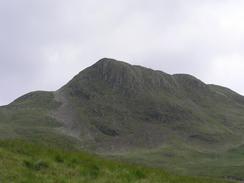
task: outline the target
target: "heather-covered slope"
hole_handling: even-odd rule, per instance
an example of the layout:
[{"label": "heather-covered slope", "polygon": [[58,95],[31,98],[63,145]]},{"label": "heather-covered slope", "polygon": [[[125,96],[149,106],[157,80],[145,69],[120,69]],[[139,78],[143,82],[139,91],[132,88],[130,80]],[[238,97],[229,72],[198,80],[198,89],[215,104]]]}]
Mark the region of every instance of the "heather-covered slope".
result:
[{"label": "heather-covered slope", "polygon": [[[238,169],[244,165],[240,162],[244,133],[244,97],[226,88],[218,86],[205,84],[193,76],[182,74],[172,75],[138,66],[134,66],[110,59],[102,59],[92,66],[86,69],[73,78],[70,82],[56,92],[35,92],[24,96],[7,106],[0,108],[0,129],[2,138],[20,138],[62,145],[65,144],[103,154],[153,166],[163,167],[182,174],[226,176],[240,178],[244,178]],[[237,148],[238,155],[233,155],[232,150]],[[212,169],[216,169],[218,165],[219,172],[214,173]],[[233,159],[227,155],[234,156]]]}]

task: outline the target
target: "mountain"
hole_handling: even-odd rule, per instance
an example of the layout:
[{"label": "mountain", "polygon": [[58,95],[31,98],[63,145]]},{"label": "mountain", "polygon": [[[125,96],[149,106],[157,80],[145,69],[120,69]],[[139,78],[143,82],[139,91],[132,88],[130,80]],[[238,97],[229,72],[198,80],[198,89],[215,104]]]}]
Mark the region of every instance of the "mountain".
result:
[{"label": "mountain", "polygon": [[108,58],[104,58],[81,72],[68,83],[57,91],[53,92],[38,91],[24,95],[8,105],[0,108],[0,139],[23,139],[35,142],[70,148],[83,149],[101,154],[105,156],[155,167],[162,167],[181,174],[206,176],[229,177],[240,179],[244,179],[244,162],[242,158],[244,151],[243,145],[244,133],[244,97],[224,87],[213,85],[208,85],[193,76],[184,74],[171,75],[139,66],[135,66]]}]

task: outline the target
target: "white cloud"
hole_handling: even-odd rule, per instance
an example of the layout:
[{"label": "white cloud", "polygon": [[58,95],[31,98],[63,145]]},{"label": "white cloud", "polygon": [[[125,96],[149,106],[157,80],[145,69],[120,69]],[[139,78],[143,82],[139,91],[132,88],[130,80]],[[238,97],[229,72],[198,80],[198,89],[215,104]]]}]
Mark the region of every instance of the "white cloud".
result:
[{"label": "white cloud", "polygon": [[206,73],[205,79],[210,81],[214,80],[211,78],[214,78],[215,82],[220,84],[224,86],[227,86],[237,91],[239,90],[243,90],[244,92],[244,86],[241,85],[243,76],[244,62],[244,55],[240,55],[239,53],[232,53],[234,54],[226,55],[222,55],[219,57],[217,57],[212,60],[212,64],[208,73]]}]

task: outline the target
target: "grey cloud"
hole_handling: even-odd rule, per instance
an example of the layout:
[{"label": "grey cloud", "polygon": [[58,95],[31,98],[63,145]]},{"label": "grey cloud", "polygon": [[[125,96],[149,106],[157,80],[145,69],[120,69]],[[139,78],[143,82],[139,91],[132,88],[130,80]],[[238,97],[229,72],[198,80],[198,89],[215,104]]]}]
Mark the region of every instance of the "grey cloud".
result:
[{"label": "grey cloud", "polygon": [[[244,2],[240,0],[233,1],[229,0],[208,0],[204,1],[198,0],[174,0],[170,1],[164,0],[116,0],[106,0],[102,1],[94,0],[44,0],[40,1],[24,0],[0,0],[0,83],[1,87],[0,98],[0,104],[6,104],[20,95],[33,90],[56,90],[81,70],[103,57],[111,57],[129,62],[133,64],[138,64],[171,73],[186,73],[193,74],[208,83],[214,83],[224,85],[243,93],[244,89],[240,82],[240,78],[244,76],[241,72],[244,68],[242,61],[244,57],[242,53],[244,38],[243,10]],[[229,64],[228,59],[236,65],[235,67]],[[225,72],[232,77],[227,78]]]}]

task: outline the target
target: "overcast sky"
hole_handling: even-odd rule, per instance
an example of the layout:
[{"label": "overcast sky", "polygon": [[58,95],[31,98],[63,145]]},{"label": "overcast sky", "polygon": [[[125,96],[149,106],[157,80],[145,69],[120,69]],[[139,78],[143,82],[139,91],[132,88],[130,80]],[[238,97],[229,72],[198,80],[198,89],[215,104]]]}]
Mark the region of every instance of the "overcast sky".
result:
[{"label": "overcast sky", "polygon": [[35,90],[56,90],[64,84],[80,71],[104,57],[109,57],[171,73],[185,73],[192,74],[207,83],[213,83],[226,86],[244,95],[244,85],[242,80],[244,77],[244,0],[101,0],[0,0],[0,105],[6,104],[25,93]]}]

